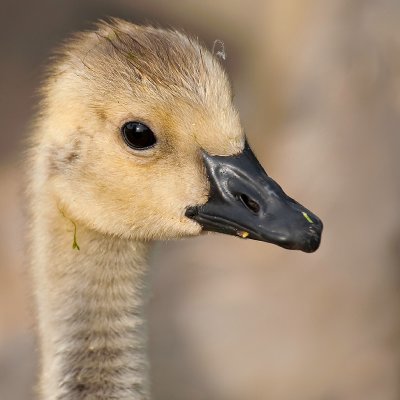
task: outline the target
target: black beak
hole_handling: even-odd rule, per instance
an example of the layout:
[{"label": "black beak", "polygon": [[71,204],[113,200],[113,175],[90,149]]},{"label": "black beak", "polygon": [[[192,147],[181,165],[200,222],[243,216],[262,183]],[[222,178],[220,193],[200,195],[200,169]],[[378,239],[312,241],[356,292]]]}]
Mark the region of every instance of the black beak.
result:
[{"label": "black beak", "polygon": [[268,176],[246,142],[243,152],[234,156],[212,156],[203,151],[203,157],[210,184],[210,191],[209,200],[203,205],[189,207],[186,211],[186,216],[198,222],[205,230],[218,232],[272,243],[288,249],[295,249],[307,252],[315,252],[319,247],[323,225],[321,221],[317,216],[285,194],[281,187],[272,179]]}]

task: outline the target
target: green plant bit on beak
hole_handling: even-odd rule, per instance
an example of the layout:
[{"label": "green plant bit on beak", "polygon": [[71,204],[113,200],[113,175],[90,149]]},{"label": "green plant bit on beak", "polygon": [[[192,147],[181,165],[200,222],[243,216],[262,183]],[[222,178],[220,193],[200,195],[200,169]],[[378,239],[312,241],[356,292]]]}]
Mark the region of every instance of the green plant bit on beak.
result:
[{"label": "green plant bit on beak", "polygon": [[249,232],[243,231],[239,231],[238,230],[237,235],[242,238],[247,238],[249,236]]},{"label": "green plant bit on beak", "polygon": [[59,208],[59,210],[63,217],[67,219],[73,224],[74,228],[73,241],[72,245],[72,249],[80,251],[80,248],[77,242],[77,226],[75,222],[71,219],[67,217],[63,211]]},{"label": "green plant bit on beak", "polygon": [[312,224],[314,223],[311,218],[310,218],[306,212],[302,212],[302,214],[308,222]]}]

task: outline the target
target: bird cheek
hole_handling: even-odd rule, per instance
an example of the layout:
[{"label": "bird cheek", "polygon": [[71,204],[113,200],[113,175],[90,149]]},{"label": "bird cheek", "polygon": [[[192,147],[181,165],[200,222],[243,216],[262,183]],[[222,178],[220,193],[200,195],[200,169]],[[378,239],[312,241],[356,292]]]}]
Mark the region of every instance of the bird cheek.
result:
[{"label": "bird cheek", "polygon": [[194,175],[190,182],[188,182],[185,201],[185,210],[189,206],[195,204],[203,204],[207,202],[209,195],[210,189],[210,185],[208,180],[206,176],[202,171],[198,171],[198,173]]},{"label": "bird cheek", "polygon": [[205,170],[203,163],[201,159],[199,161],[192,169],[191,173],[187,175],[191,178],[188,182],[188,192],[189,194],[186,205],[187,206],[195,204],[203,204],[207,202],[209,196],[210,188],[210,183]]}]

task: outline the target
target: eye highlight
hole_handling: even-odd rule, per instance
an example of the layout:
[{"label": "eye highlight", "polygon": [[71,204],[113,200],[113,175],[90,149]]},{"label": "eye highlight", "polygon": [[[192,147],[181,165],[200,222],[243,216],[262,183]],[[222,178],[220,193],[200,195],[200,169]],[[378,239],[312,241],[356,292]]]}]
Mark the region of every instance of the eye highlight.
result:
[{"label": "eye highlight", "polygon": [[142,123],[134,121],[129,121],[122,126],[121,131],[123,137],[126,144],[133,149],[140,150],[144,150],[154,146],[157,141],[155,135],[149,127]]}]

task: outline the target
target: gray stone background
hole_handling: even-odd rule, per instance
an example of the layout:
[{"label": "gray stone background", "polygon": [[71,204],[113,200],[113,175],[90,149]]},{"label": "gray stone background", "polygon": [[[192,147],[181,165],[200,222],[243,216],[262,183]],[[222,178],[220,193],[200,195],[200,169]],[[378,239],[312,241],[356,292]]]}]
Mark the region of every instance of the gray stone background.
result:
[{"label": "gray stone background", "polygon": [[326,225],[321,249],[313,255],[287,251],[265,244],[216,235],[155,245],[152,261],[152,297],[149,305],[153,391],[155,400],[396,400],[400,399],[400,117],[400,2],[396,0],[365,1],[357,0],[251,0],[155,1],[135,0],[93,1],[54,0],[18,1],[6,0],[1,3],[0,24],[0,274],[0,400],[33,400],[31,391],[36,372],[34,321],[26,269],[23,208],[21,162],[41,76],[51,49],[72,31],[90,27],[91,21],[111,15],[138,22],[180,27],[199,36],[210,48],[216,38],[224,41],[227,54],[226,66],[233,80],[237,104],[251,144],[271,176],[277,179],[288,193],[319,214]]}]

